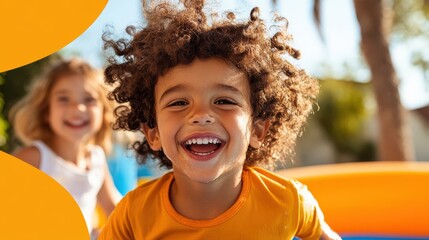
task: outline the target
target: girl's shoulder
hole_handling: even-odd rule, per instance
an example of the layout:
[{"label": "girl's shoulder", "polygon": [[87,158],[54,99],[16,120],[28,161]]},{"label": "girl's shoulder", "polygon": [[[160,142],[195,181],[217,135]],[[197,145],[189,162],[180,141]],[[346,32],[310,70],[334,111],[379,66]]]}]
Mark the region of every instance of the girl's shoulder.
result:
[{"label": "girl's shoulder", "polygon": [[92,145],[89,147],[90,151],[90,155],[92,163],[95,166],[102,166],[106,164],[106,155],[102,147],[101,147],[97,145]]},{"label": "girl's shoulder", "polygon": [[12,154],[16,157],[33,166],[37,168],[40,168],[41,159],[41,155],[40,151],[37,147],[33,146],[27,146],[29,147],[24,147],[19,149],[15,152]]}]

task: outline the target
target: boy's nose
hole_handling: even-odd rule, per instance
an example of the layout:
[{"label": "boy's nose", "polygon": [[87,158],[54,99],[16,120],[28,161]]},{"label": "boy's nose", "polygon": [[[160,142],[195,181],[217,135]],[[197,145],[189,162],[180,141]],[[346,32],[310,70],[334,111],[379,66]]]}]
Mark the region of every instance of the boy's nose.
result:
[{"label": "boy's nose", "polygon": [[199,114],[195,114],[190,118],[190,122],[191,124],[195,124],[206,125],[213,124],[215,120],[210,114],[206,113],[201,113]]}]

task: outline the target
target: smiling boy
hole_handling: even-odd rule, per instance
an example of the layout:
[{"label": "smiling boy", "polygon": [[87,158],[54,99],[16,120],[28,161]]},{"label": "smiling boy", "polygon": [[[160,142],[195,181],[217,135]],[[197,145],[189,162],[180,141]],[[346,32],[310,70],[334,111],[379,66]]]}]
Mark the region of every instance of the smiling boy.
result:
[{"label": "smiling boy", "polygon": [[241,177],[247,149],[249,145],[255,148],[259,147],[265,131],[265,126],[253,126],[249,84],[244,74],[222,60],[216,58],[205,60],[196,59],[190,65],[180,65],[173,68],[163,76],[159,77],[155,90],[155,108],[157,122],[163,123],[162,127],[150,128],[144,125],[144,133],[152,149],[156,151],[162,150],[167,157],[172,161],[174,173],[174,181],[171,186],[170,192],[172,204],[175,210],[182,215],[191,219],[212,219],[226,211],[236,200],[241,190]]},{"label": "smiling boy", "polygon": [[105,72],[107,82],[118,86],[110,95],[119,102],[129,104],[118,108],[116,127],[128,130],[141,130],[146,138],[134,144],[140,161],[146,161],[151,155],[160,161],[160,165],[173,170],[160,178],[143,185],[128,194],[118,205],[101,234],[100,239],[291,239],[296,236],[305,239],[339,239],[338,235],[330,230],[316,201],[306,187],[296,181],[282,178],[258,166],[271,167],[293,149],[295,141],[309,112],[318,89],[317,81],[285,60],[287,54],[296,57],[300,54],[286,43],[289,37],[284,27],[270,38],[256,8],[252,10],[249,22],[235,23],[233,12],[227,14],[229,20],[216,21],[212,18],[210,26],[203,11],[204,1],[184,1],[184,10],[170,3],[161,3],[152,8],[145,5],[147,26],[138,32],[133,28],[128,29],[133,38],[130,42],[123,40],[114,41],[105,36],[106,45],[112,47],[118,56],[124,56],[125,63],[112,58]]}]

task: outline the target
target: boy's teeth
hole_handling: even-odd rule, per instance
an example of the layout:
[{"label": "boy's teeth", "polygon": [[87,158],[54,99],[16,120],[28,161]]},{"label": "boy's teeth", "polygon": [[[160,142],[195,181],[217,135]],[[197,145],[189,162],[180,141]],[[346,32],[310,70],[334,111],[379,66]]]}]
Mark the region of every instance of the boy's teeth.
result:
[{"label": "boy's teeth", "polygon": [[196,138],[190,139],[185,142],[186,145],[197,144],[216,144],[220,143],[220,140],[216,138],[206,137],[202,138]]}]

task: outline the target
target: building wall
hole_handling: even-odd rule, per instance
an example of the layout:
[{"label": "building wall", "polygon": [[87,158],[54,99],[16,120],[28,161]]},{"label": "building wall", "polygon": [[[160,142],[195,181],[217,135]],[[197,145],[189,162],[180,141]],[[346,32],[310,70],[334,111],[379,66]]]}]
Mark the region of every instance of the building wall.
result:
[{"label": "building wall", "polygon": [[413,143],[416,161],[429,161],[429,123],[424,120],[422,116],[417,113],[412,111],[409,115],[409,120],[411,127]]}]

